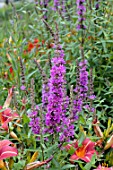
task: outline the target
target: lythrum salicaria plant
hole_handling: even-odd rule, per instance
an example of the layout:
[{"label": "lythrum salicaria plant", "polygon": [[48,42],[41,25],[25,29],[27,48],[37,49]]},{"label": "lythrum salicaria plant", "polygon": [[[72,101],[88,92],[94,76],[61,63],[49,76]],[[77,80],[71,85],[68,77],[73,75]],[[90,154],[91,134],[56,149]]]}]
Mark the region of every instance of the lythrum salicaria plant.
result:
[{"label": "lythrum salicaria plant", "polygon": [[[22,5],[20,9],[16,12],[16,3],[12,4],[14,18],[9,20],[10,16],[9,14],[6,23],[8,25],[2,24],[5,31],[3,35],[3,40],[0,39],[0,50],[1,54],[0,61],[0,76],[1,90],[0,94],[1,99],[0,114],[0,133],[1,141],[7,140],[12,142],[7,146],[14,148],[13,143],[17,145],[18,153],[12,151],[16,157],[8,156],[4,153],[10,153],[10,150],[5,150],[3,145],[0,149],[1,153],[5,160],[0,160],[0,168],[4,170],[9,169],[17,170],[48,169],[90,170],[99,169],[113,169],[113,141],[112,106],[108,105],[112,102],[112,38],[112,1],[86,0],[78,0],[74,1],[70,0],[36,0],[30,4],[25,2],[25,6]],[[5,8],[4,15],[0,14],[5,20],[5,16],[9,11],[10,5]],[[14,90],[9,90],[8,97],[4,103],[6,96],[6,90],[13,86]],[[107,117],[109,113],[110,118]],[[98,99],[99,94],[101,97]],[[93,81],[94,77],[96,81]]]}]

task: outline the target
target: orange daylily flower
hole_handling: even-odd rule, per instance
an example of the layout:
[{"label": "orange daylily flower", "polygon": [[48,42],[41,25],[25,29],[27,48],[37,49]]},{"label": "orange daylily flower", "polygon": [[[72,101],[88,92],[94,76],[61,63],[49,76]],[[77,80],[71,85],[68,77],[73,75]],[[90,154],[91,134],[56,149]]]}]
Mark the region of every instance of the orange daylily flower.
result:
[{"label": "orange daylily flower", "polygon": [[94,149],[95,145],[96,144],[89,139],[87,138],[82,142],[82,146],[79,147],[78,145],[78,141],[75,141],[73,144],[69,144],[65,147],[67,151],[71,149],[72,146],[75,150],[74,154],[70,157],[70,162],[73,163],[74,163],[75,160],[79,160],[80,159],[86,162],[90,162],[92,157],[94,154],[95,153],[97,154],[96,150]]},{"label": "orange daylily flower", "polygon": [[17,156],[18,155],[18,151],[15,147],[11,146],[8,145],[13,145],[13,143],[8,140],[3,140],[1,141],[0,142],[0,160],[2,160],[10,157]]}]

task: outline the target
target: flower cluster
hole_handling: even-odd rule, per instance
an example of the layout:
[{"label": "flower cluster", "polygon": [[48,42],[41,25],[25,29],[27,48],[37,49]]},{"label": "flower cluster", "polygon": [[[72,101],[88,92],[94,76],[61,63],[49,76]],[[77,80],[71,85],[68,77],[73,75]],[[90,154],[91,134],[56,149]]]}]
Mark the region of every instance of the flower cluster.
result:
[{"label": "flower cluster", "polygon": [[86,11],[86,7],[84,5],[85,0],[78,0],[76,1],[77,7],[77,13],[79,17],[78,19],[79,25],[78,23],[77,28],[78,30],[82,29],[86,29],[86,27],[83,23],[83,22],[85,19],[84,14]]},{"label": "flower cluster", "polygon": [[[65,62],[62,55],[60,54],[57,58],[57,56],[52,59],[53,66],[52,67],[50,74],[51,78],[50,76],[49,85],[50,89],[49,94],[47,110],[48,111],[46,115],[46,125],[50,127],[49,132],[54,133],[54,131],[58,131],[59,126],[63,112],[62,106],[64,93],[62,88],[64,83],[64,76],[66,71],[64,66]],[[58,51],[57,52],[58,54]]]},{"label": "flower cluster", "polygon": [[47,126],[46,131],[52,134],[57,132],[61,134],[60,136],[60,140],[63,141],[65,137],[73,136],[74,134],[74,126],[71,126],[70,128],[70,122],[68,118],[67,118],[65,114],[68,107],[68,102],[69,104],[68,97],[66,97],[66,92],[65,83],[66,83],[65,79],[65,75],[66,71],[64,58],[64,52],[62,49],[54,51],[56,52],[55,56],[52,60],[52,63],[53,65],[50,72],[49,87],[49,94],[48,101],[47,112],[45,117],[45,121],[46,125]]},{"label": "flower cluster", "polygon": [[44,110],[46,110],[48,102],[49,88],[48,82],[43,82],[42,89],[42,106]]},{"label": "flower cluster", "polygon": [[60,4],[59,0],[54,0],[54,10],[56,10]]},{"label": "flower cluster", "polygon": [[36,110],[32,111],[29,115],[29,116],[31,119],[29,125],[31,128],[33,133],[36,134],[40,134],[40,119],[38,113],[38,107]]},{"label": "flower cluster", "polygon": [[88,89],[89,93],[88,98],[90,102],[90,105],[88,104],[85,105],[85,108],[89,111],[94,113],[95,112],[95,108],[92,107],[93,101],[96,97],[94,94],[93,85],[93,78],[92,69],[90,69],[90,74],[89,87],[89,91]]},{"label": "flower cluster", "polygon": [[62,0],[62,12],[66,13],[64,12],[66,12],[65,1],[66,0]]},{"label": "flower cluster", "polygon": [[72,109],[73,114],[73,118],[74,120],[78,119],[77,113],[81,112],[82,107],[82,103],[83,103],[81,98],[80,97],[80,74],[79,76],[80,69],[79,64],[77,59],[77,64],[76,77],[77,75],[76,80],[76,89],[75,87],[74,91],[76,94],[76,98],[77,99],[73,100],[73,111]]},{"label": "flower cluster", "polygon": [[79,64],[77,61],[77,77],[76,81],[77,79],[76,88],[75,87],[74,91],[76,94],[76,98],[73,102],[73,119],[76,120],[77,120],[78,116],[77,117],[77,113],[81,112],[83,106],[83,102],[84,102],[87,96],[88,88],[88,73],[86,69],[87,69],[87,60],[83,59]]},{"label": "flower cluster", "polygon": [[44,110],[45,112],[47,109],[48,100],[49,92],[49,88],[47,75],[46,75],[39,62],[35,59],[34,60],[34,61],[36,64],[39,70],[42,77],[42,107]]}]

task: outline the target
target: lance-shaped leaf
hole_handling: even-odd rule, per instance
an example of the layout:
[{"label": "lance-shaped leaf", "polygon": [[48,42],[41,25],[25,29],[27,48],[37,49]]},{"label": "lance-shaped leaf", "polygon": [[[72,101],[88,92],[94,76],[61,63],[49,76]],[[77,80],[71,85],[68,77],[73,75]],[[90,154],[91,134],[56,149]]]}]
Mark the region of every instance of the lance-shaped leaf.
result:
[{"label": "lance-shaped leaf", "polygon": [[8,145],[13,145],[13,143],[8,140],[3,140],[1,141],[0,142],[0,160],[4,160],[3,159],[15,156],[17,156],[18,152],[16,148]]}]

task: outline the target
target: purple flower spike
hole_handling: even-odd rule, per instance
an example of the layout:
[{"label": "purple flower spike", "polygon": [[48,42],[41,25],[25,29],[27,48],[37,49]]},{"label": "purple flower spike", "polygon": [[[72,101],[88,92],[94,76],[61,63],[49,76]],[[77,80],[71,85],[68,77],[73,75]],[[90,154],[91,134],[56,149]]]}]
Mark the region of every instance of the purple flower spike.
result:
[{"label": "purple flower spike", "polygon": [[76,1],[77,7],[77,13],[79,18],[78,19],[78,23],[77,28],[78,30],[82,29],[86,29],[86,27],[83,23],[84,19],[85,21],[84,15],[86,11],[86,7],[84,5],[85,0],[78,0]]},{"label": "purple flower spike", "polygon": [[84,99],[82,100],[86,99],[88,90],[88,72],[86,70],[87,66],[86,63],[87,65],[87,60],[84,60],[79,63],[80,69],[80,96]]},{"label": "purple flower spike", "polygon": [[47,127],[45,130],[45,132],[47,132],[51,134],[55,133],[60,134],[60,141],[63,141],[69,139],[74,133],[74,126],[71,126],[70,120],[66,117],[66,112],[68,107],[69,101],[68,97],[66,95],[66,90],[65,86],[66,82],[65,77],[66,72],[64,56],[64,52],[61,48],[60,50],[55,50],[55,56],[52,60],[52,64],[53,64],[50,72],[49,87],[49,95],[48,99],[47,112],[45,118],[45,123]]},{"label": "purple flower spike", "polygon": [[59,0],[54,0],[54,6],[53,10],[56,10],[60,4]]},{"label": "purple flower spike", "polygon": [[78,116],[78,112],[79,114],[82,110],[84,103],[84,102],[88,96],[87,94],[88,90],[88,73],[86,69],[87,69],[87,60],[83,59],[79,64],[77,60],[77,78],[76,89],[75,87],[74,91],[76,94],[76,98],[73,102],[73,119],[76,120],[77,120]]},{"label": "purple flower spike", "polygon": [[32,111],[29,115],[29,116],[31,119],[29,125],[31,128],[33,133],[36,134],[40,134],[40,119],[38,114],[38,110],[34,110],[36,111]]}]

